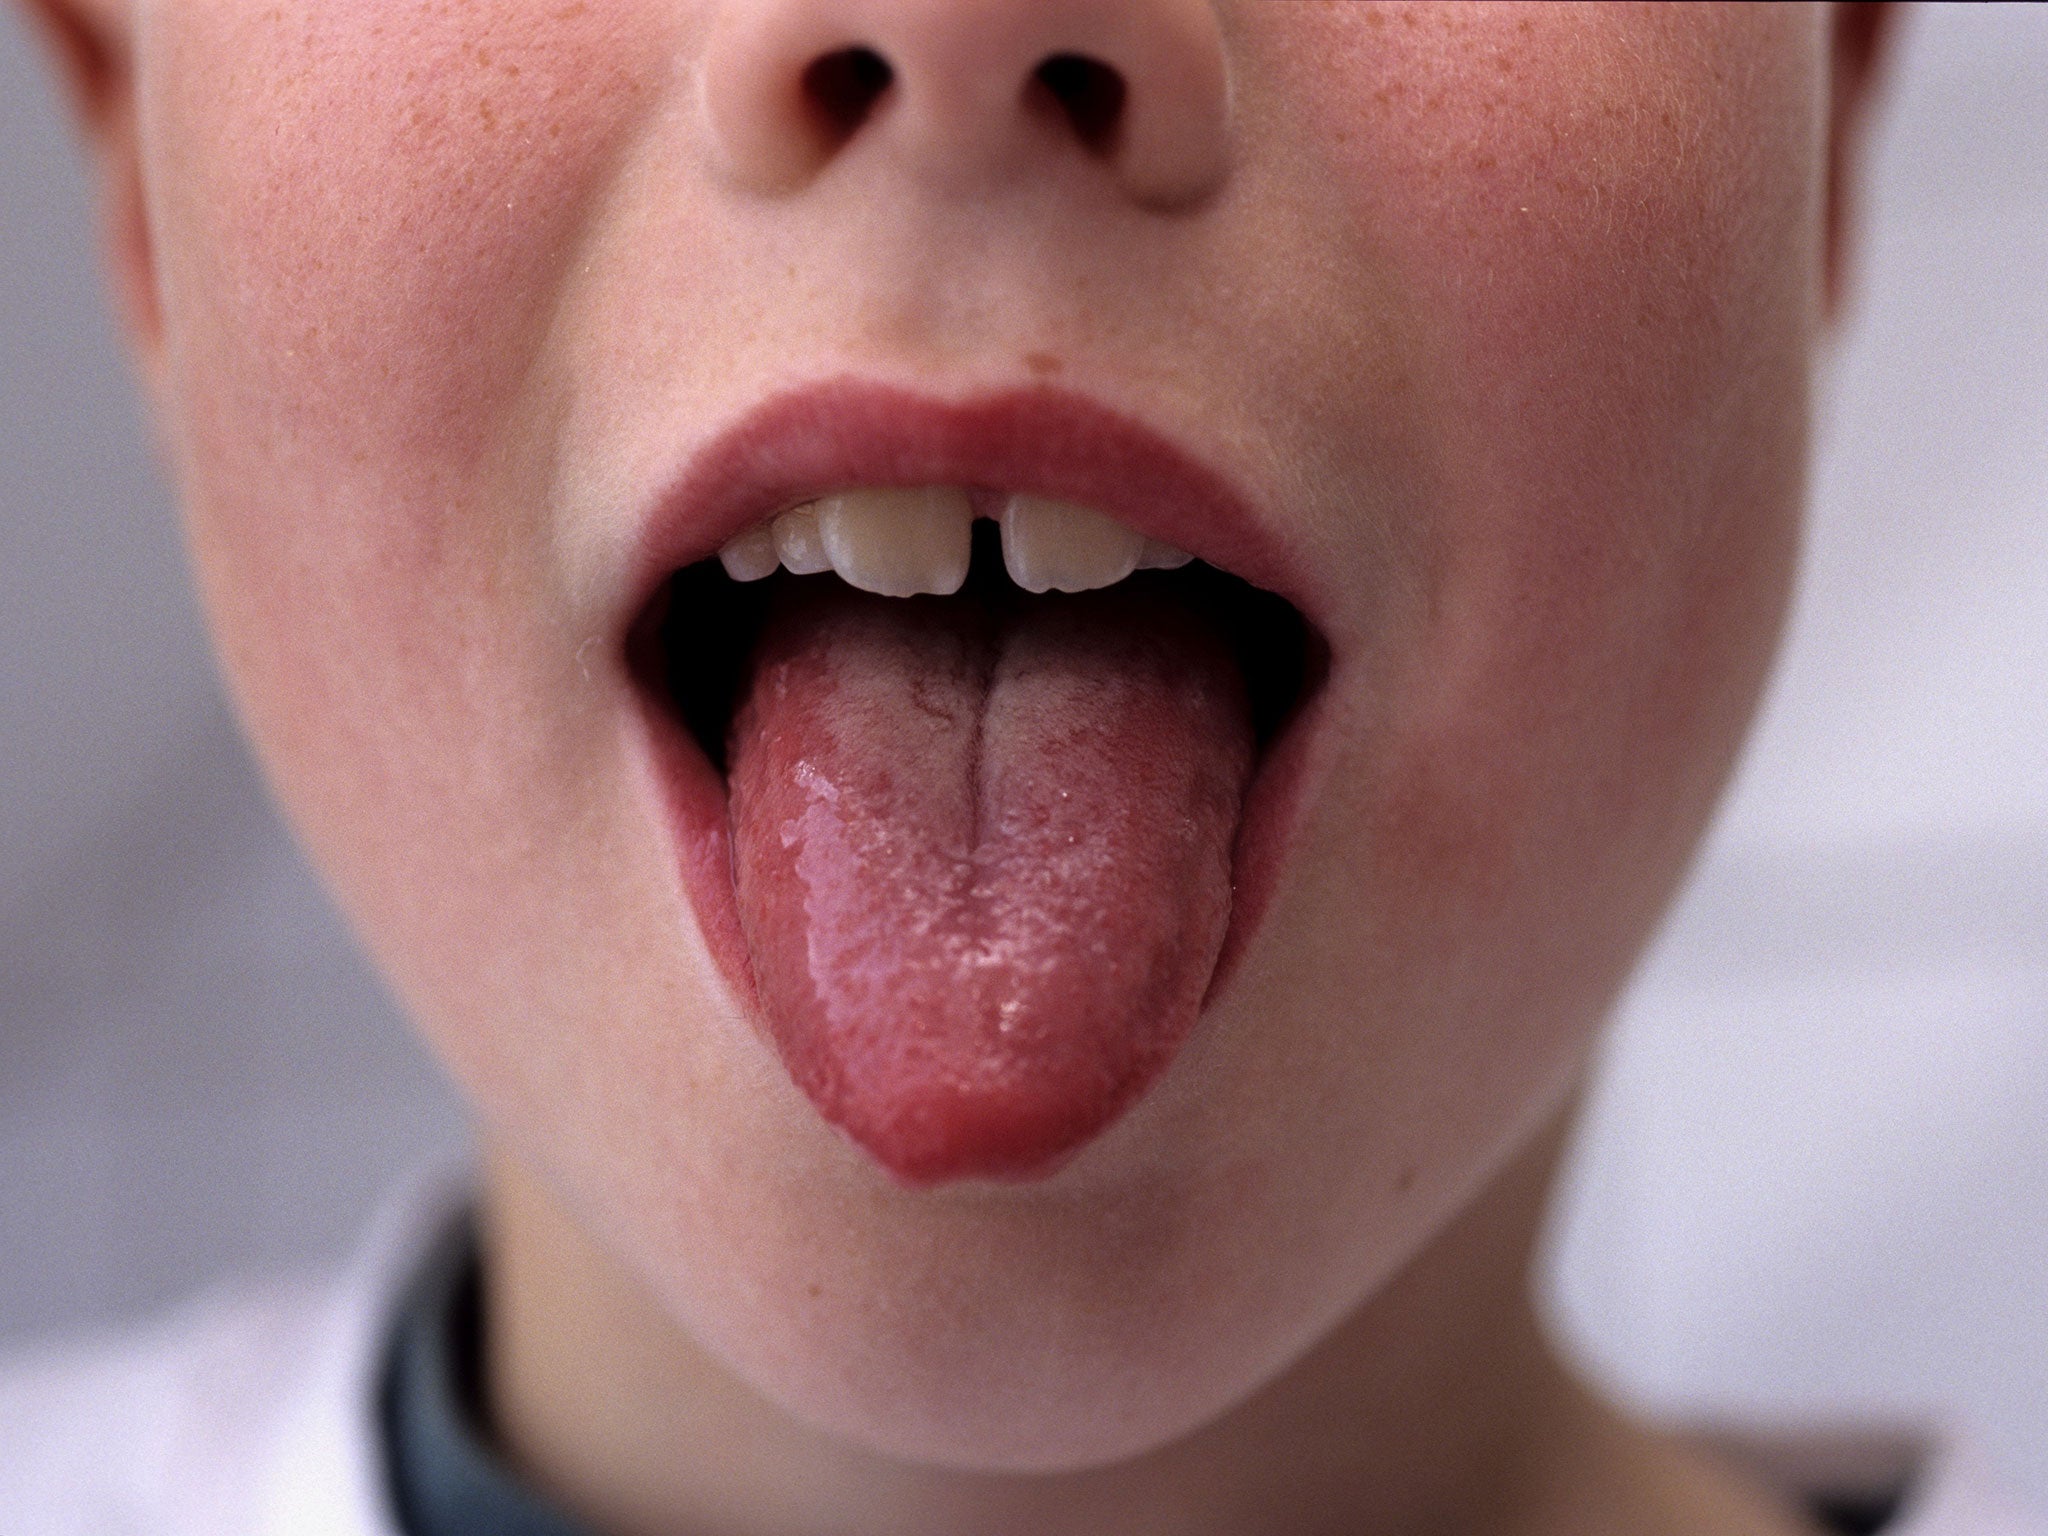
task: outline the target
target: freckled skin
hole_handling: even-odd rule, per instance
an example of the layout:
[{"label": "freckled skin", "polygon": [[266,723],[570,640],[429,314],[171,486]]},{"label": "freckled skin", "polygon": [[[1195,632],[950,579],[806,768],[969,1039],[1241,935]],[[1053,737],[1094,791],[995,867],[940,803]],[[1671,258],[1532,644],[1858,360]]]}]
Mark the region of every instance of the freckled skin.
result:
[{"label": "freckled skin", "polygon": [[[796,196],[760,197],[720,179],[690,83],[718,27],[768,0],[277,4],[270,0],[147,0],[132,40],[154,323],[140,335],[226,674],[279,798],[399,995],[466,1092],[494,1149],[688,1340],[802,1423],[917,1464],[994,1471],[1091,1466],[1160,1447],[1246,1400],[1419,1261],[1568,1103],[1604,1016],[1684,867],[1750,717],[1785,605],[1801,495],[1809,353],[1821,309],[1828,55],[1824,14],[1798,7],[1217,3],[1231,86],[1228,172],[1201,204],[1165,215],[1127,199],[1088,156],[1053,154],[968,195],[920,176],[910,150],[878,132]],[[1176,1061],[1134,1109],[1044,1184],[905,1190],[822,1121],[741,1015],[695,929],[622,656],[632,523],[687,453],[774,391],[849,373],[962,401],[1049,376],[1192,445],[1277,523],[1331,595],[1327,747],[1259,937]]]}]

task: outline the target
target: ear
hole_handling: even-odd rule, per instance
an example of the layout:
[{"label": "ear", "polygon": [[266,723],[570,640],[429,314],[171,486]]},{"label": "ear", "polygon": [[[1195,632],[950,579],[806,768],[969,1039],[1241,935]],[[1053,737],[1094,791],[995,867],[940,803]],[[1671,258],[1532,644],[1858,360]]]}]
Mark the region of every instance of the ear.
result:
[{"label": "ear", "polygon": [[1897,5],[1855,0],[1832,6],[1832,57],[1825,237],[1824,311],[1831,320],[1841,312],[1849,283],[1856,202],[1868,118],[1898,26]]},{"label": "ear", "polygon": [[161,330],[155,271],[143,190],[137,123],[131,9],[128,0],[22,0],[31,29],[43,39],[63,80],[76,119],[92,151],[98,174],[102,246],[131,337],[147,365],[155,353]]}]

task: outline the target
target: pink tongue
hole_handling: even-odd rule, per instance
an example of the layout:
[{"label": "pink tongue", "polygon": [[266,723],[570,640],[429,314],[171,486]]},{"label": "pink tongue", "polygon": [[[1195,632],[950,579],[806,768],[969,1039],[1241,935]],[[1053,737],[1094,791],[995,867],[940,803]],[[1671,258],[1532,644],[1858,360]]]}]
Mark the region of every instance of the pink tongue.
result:
[{"label": "pink tongue", "polygon": [[730,737],[729,781],[737,902],[767,1023],[790,1074],[824,1114],[905,1182],[1044,1173],[1108,1125],[1163,1069],[1194,1023],[1226,930],[1231,900],[1231,854],[1253,747],[1241,675],[1214,630],[1165,597],[1124,591],[1025,600],[999,619],[968,598],[883,600],[826,582],[806,582],[769,621]]}]

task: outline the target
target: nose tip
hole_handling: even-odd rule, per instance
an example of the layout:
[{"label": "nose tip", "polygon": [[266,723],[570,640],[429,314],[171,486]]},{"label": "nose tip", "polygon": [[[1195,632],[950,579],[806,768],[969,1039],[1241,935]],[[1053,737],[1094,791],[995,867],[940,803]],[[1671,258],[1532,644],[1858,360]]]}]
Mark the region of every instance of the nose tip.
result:
[{"label": "nose tip", "polygon": [[869,143],[887,143],[921,178],[958,189],[1018,176],[1058,155],[1081,156],[1099,166],[1134,202],[1153,207],[1183,206],[1211,194],[1225,176],[1229,155],[1229,83],[1222,32],[1207,0],[730,0],[709,37],[702,64],[702,106],[709,159],[726,180],[753,192],[786,196],[809,186],[840,158]]}]

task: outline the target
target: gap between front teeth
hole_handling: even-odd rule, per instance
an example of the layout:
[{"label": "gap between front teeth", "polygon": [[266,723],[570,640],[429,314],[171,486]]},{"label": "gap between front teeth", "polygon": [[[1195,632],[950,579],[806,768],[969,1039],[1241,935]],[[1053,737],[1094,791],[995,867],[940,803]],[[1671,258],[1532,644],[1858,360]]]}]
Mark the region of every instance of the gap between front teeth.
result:
[{"label": "gap between front teeth", "polygon": [[[779,566],[800,575],[833,570],[850,585],[887,597],[954,593],[963,585],[971,560],[973,505],[964,489],[926,486],[912,489],[864,488],[837,493],[797,507],[740,534],[721,549],[720,559],[729,576],[742,582],[763,579]],[[1021,493],[1008,498],[998,516],[1006,570],[1017,585],[1033,593],[1086,591],[1112,585],[1139,569],[1176,569],[1193,559],[1187,552],[1145,537],[1093,509]]]}]

